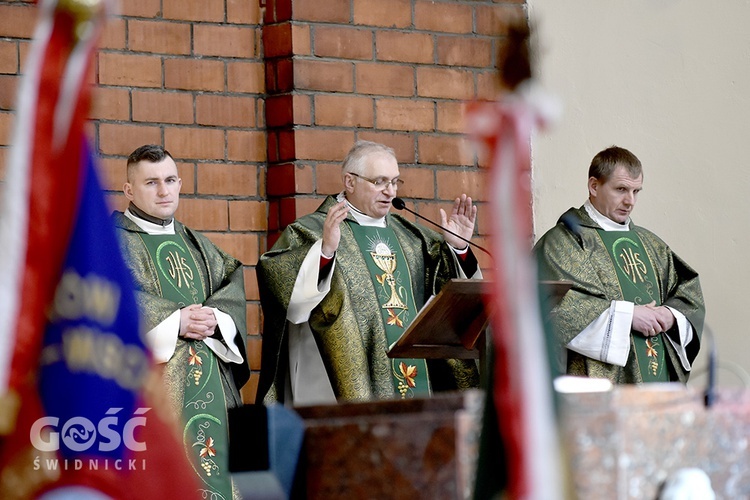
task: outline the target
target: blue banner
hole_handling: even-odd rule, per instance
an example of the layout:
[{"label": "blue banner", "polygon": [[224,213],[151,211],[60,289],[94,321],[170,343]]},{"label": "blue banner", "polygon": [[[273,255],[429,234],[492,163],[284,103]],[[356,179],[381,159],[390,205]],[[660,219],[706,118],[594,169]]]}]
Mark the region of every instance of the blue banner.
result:
[{"label": "blue banner", "polygon": [[43,451],[58,451],[63,458],[95,458],[123,459],[131,451],[144,451],[146,445],[139,440],[139,428],[145,425],[147,408],[137,408],[138,398],[150,369],[150,359],[140,332],[139,318],[130,274],[124,262],[98,179],[93,157],[89,147],[84,146],[82,173],[83,184],[78,212],[62,274],[49,313],[40,362],[40,393],[47,417],[36,422],[31,432],[32,445]]}]

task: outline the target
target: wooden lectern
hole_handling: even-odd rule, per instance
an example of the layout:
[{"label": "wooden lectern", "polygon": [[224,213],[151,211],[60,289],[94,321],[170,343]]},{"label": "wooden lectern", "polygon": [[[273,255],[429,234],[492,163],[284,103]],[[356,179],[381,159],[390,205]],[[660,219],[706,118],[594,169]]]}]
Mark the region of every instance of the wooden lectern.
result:
[{"label": "wooden lectern", "polygon": [[489,283],[485,280],[453,279],[444,285],[439,293],[428,301],[401,337],[393,344],[388,352],[388,356],[392,358],[457,359],[476,359],[480,357],[479,341],[489,322],[489,315],[482,295]]},{"label": "wooden lectern", "polygon": [[[401,337],[393,344],[388,352],[390,358],[459,359],[482,359],[485,343],[483,335],[490,321],[490,312],[484,298],[484,294],[489,292],[490,282],[486,280],[452,279],[443,287],[439,293],[428,301]],[[540,281],[541,299],[550,307],[557,304],[571,287],[571,283],[560,281]]]}]

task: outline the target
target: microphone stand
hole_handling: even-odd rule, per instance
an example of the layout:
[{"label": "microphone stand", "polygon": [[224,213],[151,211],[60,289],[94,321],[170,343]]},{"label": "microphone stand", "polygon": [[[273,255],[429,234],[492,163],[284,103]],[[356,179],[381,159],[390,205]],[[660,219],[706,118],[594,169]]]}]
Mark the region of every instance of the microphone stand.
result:
[{"label": "microphone stand", "polygon": [[704,397],[704,403],[705,407],[710,408],[715,403],[716,397],[715,385],[716,383],[716,365],[717,351],[713,332],[704,323],[704,333],[708,334],[707,336],[710,340],[710,347],[707,368],[708,373],[707,380],[707,385]]},{"label": "microphone stand", "polygon": [[399,210],[405,210],[410,213],[423,220],[460,239],[470,245],[482,251],[495,260],[492,255],[488,250],[477,244],[461,236],[437,223],[427,218],[408,208],[403,200],[403,199],[397,197],[392,199],[392,205]]}]

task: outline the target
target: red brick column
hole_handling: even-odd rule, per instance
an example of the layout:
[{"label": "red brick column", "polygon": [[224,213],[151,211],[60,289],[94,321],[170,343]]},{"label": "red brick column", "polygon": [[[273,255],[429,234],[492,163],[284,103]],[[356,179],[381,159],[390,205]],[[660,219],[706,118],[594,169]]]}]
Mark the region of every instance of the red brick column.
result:
[{"label": "red brick column", "polygon": [[[357,138],[383,142],[396,150],[405,184],[400,192],[420,214],[437,218],[439,207],[446,207],[454,197],[464,191],[482,204],[485,174],[464,133],[464,104],[474,99],[489,99],[495,95],[495,61],[498,38],[504,35],[507,19],[514,15],[523,15],[524,2],[395,0],[370,1],[366,0],[267,0],[262,35],[266,69],[268,150],[267,192],[269,203],[269,246],[286,224],[317,207],[323,196],[340,190],[340,161]],[[479,242],[484,232],[480,214]]]}]

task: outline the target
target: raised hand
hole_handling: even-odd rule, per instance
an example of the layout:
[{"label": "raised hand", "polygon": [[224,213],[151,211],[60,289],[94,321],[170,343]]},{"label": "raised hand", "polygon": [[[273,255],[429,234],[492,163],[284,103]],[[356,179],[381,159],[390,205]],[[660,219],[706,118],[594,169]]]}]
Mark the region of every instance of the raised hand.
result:
[{"label": "raised hand", "polygon": [[[472,199],[465,194],[455,199],[454,204],[449,217],[441,207],[440,212],[442,226],[469,240],[470,240],[473,234],[476,220],[477,207],[472,204]],[[462,249],[468,246],[466,242],[449,233],[444,231],[443,235],[447,243],[458,249]]]},{"label": "raised hand", "polygon": [[328,212],[324,224],[322,242],[322,251],[324,256],[332,257],[337,250],[340,242],[340,225],[346,217],[349,211],[345,200],[331,207]]}]

